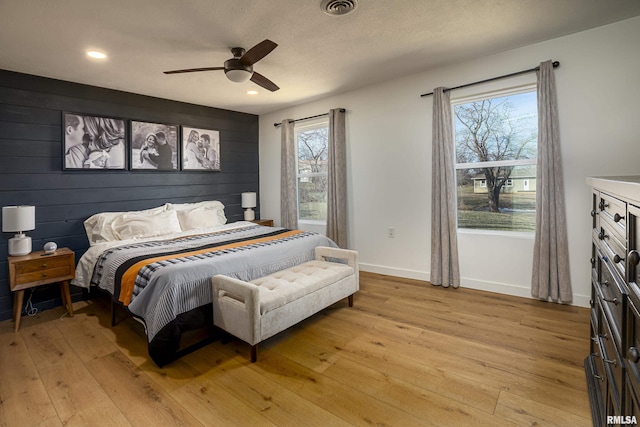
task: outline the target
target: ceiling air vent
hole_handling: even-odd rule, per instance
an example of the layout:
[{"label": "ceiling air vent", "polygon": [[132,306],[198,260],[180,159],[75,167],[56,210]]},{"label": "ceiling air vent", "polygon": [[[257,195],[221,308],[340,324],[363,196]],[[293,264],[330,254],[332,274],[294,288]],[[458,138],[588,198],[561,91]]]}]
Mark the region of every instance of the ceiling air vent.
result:
[{"label": "ceiling air vent", "polygon": [[357,6],[358,0],[322,0],[321,4],[321,8],[323,12],[327,14],[332,16],[345,15],[350,13],[354,11]]}]

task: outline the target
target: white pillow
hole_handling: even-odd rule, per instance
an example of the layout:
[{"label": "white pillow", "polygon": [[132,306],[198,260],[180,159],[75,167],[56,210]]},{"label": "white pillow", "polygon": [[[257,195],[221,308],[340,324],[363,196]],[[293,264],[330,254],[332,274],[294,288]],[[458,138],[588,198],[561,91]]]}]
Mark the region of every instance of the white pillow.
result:
[{"label": "white pillow", "polygon": [[189,210],[185,210],[177,211],[178,220],[179,220],[182,231],[200,228],[205,228],[216,227],[222,225],[226,222],[226,217],[222,221],[218,215],[222,211],[215,207],[209,206],[202,206]]},{"label": "white pillow", "polygon": [[142,213],[126,213],[119,216],[114,219],[111,226],[114,235],[120,240],[139,238],[145,238],[158,236],[172,233],[181,232],[181,230],[176,211],[166,211],[153,215],[149,215]]},{"label": "white pillow", "polygon": [[111,225],[116,218],[124,214],[131,213],[136,213],[144,215],[154,215],[163,212],[167,209],[167,204],[159,207],[139,211],[121,212],[107,212],[95,214],[84,221],[84,226],[89,242],[91,246],[98,243],[119,240],[117,236],[113,234],[113,231]]},{"label": "white pillow", "polygon": [[168,204],[166,209],[177,211],[178,217],[182,230],[185,231],[197,228],[214,227],[224,225],[227,221],[224,211],[224,205],[218,201],[203,201],[203,202],[179,204]]}]

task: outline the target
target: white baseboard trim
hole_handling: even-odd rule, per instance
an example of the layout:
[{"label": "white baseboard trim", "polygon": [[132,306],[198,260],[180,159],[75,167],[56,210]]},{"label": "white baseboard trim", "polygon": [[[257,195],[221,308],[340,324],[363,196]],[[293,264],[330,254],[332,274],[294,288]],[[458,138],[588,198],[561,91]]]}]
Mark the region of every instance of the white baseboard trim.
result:
[{"label": "white baseboard trim", "polygon": [[[516,285],[491,282],[476,279],[461,277],[461,287],[503,294],[513,296],[523,297],[532,299],[530,288]],[[364,263],[360,263],[360,271],[425,281],[430,281],[430,273],[425,271],[410,270]],[[590,307],[590,296],[580,295],[574,295],[574,300],[571,305],[582,307]]]},{"label": "white baseboard trim", "polygon": [[401,269],[393,267],[383,266],[371,264],[361,263],[359,265],[361,271],[392,276],[412,279],[419,280],[428,281],[430,277],[429,273],[424,271]]}]

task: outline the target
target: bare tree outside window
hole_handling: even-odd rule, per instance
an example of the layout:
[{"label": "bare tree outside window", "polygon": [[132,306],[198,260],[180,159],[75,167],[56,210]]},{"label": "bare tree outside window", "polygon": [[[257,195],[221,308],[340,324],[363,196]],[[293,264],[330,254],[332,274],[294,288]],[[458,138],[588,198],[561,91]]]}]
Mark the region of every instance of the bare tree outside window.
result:
[{"label": "bare tree outside window", "polygon": [[328,125],[324,123],[318,126],[308,127],[296,131],[296,138],[298,150],[298,212],[300,220],[326,221],[326,215],[328,143]]},{"label": "bare tree outside window", "polygon": [[536,91],[531,91],[492,98],[487,97],[454,105],[457,182],[458,194],[458,228],[467,228],[518,231],[535,231],[535,199],[536,177],[535,170],[537,147],[537,120]]}]

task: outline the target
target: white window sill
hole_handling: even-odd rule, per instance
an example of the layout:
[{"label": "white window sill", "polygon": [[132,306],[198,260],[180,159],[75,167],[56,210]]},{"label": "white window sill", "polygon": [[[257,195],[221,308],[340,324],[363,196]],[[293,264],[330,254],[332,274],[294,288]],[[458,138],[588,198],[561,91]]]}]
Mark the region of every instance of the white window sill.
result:
[{"label": "white window sill", "polygon": [[535,233],[533,232],[504,231],[489,230],[458,228],[457,230],[458,234],[478,235],[499,236],[514,238],[519,238],[533,240],[535,239]]},{"label": "white window sill", "polygon": [[316,220],[300,220],[299,218],[298,223],[301,224],[316,225],[320,226],[322,225],[326,225],[326,221]]}]

